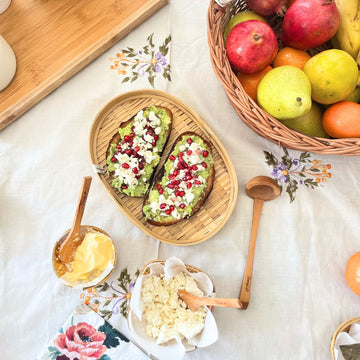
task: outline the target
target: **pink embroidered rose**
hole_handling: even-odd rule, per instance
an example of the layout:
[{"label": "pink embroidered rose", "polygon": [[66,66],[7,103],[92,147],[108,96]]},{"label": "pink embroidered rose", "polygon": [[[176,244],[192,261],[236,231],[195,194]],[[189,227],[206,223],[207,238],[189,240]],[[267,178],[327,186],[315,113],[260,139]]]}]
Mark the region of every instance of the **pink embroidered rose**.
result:
[{"label": "pink embroidered rose", "polygon": [[95,360],[101,358],[107,349],[103,343],[106,338],[105,334],[97,331],[94,327],[84,322],[82,322],[67,329],[65,333],[60,335],[55,339],[54,344],[61,353],[71,360]]}]

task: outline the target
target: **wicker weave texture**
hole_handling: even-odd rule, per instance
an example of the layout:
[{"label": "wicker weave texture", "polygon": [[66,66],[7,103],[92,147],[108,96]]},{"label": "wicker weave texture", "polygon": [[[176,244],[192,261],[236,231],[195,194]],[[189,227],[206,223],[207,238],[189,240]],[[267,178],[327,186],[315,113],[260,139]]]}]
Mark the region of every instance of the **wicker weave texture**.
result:
[{"label": "wicker weave texture", "polygon": [[[261,136],[283,147],[293,149],[323,154],[353,155],[360,155],[360,138],[332,139],[317,138],[309,136],[288,128],[261,108],[247,95],[232,69],[226,55],[223,39],[223,30],[226,23],[232,16],[238,12],[248,8],[246,1],[242,0],[236,0],[232,1],[223,8],[218,5],[215,0],[211,0],[208,12],[208,40],[212,65],[217,76],[221,82],[232,105],[244,123]],[[269,23],[278,35],[281,28],[281,18],[274,16],[269,21]]]}]

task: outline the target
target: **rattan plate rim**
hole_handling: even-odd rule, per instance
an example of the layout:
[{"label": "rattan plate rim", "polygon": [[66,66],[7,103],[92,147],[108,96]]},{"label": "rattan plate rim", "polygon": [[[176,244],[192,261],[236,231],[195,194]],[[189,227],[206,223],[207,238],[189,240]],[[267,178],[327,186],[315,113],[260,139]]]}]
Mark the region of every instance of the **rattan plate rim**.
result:
[{"label": "rattan plate rim", "polygon": [[[157,227],[138,219],[124,204],[120,197],[121,195],[117,194],[107,181],[106,174],[97,172],[97,175],[104,186],[107,192],[123,214],[139,228],[149,236],[163,242],[174,245],[185,246],[197,244],[209,239],[217,233],[225,224],[231,215],[235,207],[238,193],[238,185],[236,173],[230,158],[225,149],[221,143],[213,132],[194,110],[177,98],[159,90],[146,89],[142,90],[135,90],[118,95],[105,104],[96,115],[90,130],[89,143],[90,156],[93,166],[99,165],[99,158],[103,156],[97,152],[97,139],[102,136],[100,131],[108,131],[106,128],[106,117],[110,110],[115,106],[121,106],[121,111],[126,112],[126,104],[137,102],[139,109],[143,107],[141,103],[155,99],[171,105],[177,111],[185,115],[178,118],[185,117],[190,124],[199,131],[205,134],[211,142],[219,160],[215,160],[215,167],[219,166],[224,172],[224,176],[221,176],[222,182],[215,177],[214,187],[209,197],[210,199],[216,185],[219,190],[225,179],[230,188],[225,191],[227,198],[218,200],[227,206],[223,213],[211,213],[212,209],[208,209],[208,214],[216,219],[214,224],[201,226],[210,226],[212,230],[204,229],[204,234],[188,232],[184,234],[185,229],[196,226],[196,214],[190,218],[168,227],[176,227],[170,231],[177,233],[181,231],[183,239],[179,240],[173,237],[165,236],[160,232],[166,232],[165,227]],[[169,140],[162,157],[166,157],[171,144]],[[205,203],[202,208],[206,206],[209,199]],[[111,126],[115,125],[110,120]],[[122,121],[129,118],[124,117]],[[158,169],[160,169],[162,162],[161,162]],[[200,209],[199,214],[204,210]],[[174,126],[173,131],[177,128]],[[110,141],[111,137],[107,139]]]}]

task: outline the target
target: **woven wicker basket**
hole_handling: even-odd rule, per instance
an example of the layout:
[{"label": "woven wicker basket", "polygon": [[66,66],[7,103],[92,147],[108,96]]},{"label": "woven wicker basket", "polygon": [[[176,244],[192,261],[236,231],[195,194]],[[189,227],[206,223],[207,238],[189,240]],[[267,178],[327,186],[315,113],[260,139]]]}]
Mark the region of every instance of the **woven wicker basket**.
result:
[{"label": "woven wicker basket", "polygon": [[[242,120],[259,135],[277,144],[287,148],[325,154],[352,155],[360,155],[360,138],[336,139],[328,139],[311,137],[288,128],[262,109],[247,95],[232,69],[226,55],[223,39],[223,30],[226,23],[232,16],[238,12],[248,8],[246,1],[242,0],[233,0],[224,7],[219,6],[214,0],[211,0],[208,12],[208,39],[212,64],[215,72],[221,82],[232,105]],[[269,21],[270,26],[273,28],[276,34],[280,34],[281,24],[281,18],[274,16]]]}]

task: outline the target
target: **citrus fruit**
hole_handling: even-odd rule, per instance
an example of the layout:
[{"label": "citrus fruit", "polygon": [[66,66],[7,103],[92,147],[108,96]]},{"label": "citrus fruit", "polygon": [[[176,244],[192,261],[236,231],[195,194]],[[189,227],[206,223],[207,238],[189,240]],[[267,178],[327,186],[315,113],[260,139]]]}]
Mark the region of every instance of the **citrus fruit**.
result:
[{"label": "citrus fruit", "polygon": [[296,118],[310,111],[312,102],[311,99],[311,85],[308,78],[302,70],[297,67],[289,65],[286,65],[271,69],[261,80],[258,86],[257,99],[260,106],[271,115],[280,120]]},{"label": "citrus fruit", "polygon": [[329,138],[329,135],[325,131],[322,125],[322,118],[323,110],[319,104],[312,102],[312,106],[309,112],[301,116],[297,117],[293,119],[283,120],[282,123],[289,128],[293,129],[307,135],[315,137],[325,138]]},{"label": "citrus fruit", "polygon": [[360,137],[360,104],[348,101],[341,101],[328,107],[324,112],[322,120],[323,126],[326,132],[331,136],[335,138],[345,138]]},{"label": "citrus fruit", "polygon": [[250,74],[241,73],[237,73],[237,77],[242,85],[246,93],[256,102],[257,102],[257,92],[258,86],[261,80],[272,68],[271,66],[267,66],[266,68],[258,72]]},{"label": "citrus fruit", "polygon": [[283,47],[278,53],[275,58],[273,62],[273,67],[276,67],[284,65],[291,65],[299,67],[302,70],[305,64],[311,57],[305,50],[302,50],[289,47]]},{"label": "citrus fruit", "polygon": [[356,295],[360,296],[360,252],[358,252],[351,256],[347,262],[345,272],[345,278],[348,285],[351,289]]},{"label": "citrus fruit", "polygon": [[233,27],[239,23],[249,20],[258,20],[267,23],[266,19],[261,16],[250,10],[246,10],[236,14],[227,22],[225,26],[223,35],[224,37],[224,41],[226,42],[227,37]]},{"label": "citrus fruit", "polygon": [[332,104],[342,100],[348,96],[356,87],[358,76],[358,69],[355,60],[348,54],[344,51],[336,49],[331,49],[323,51],[312,57],[305,64],[303,69],[311,82],[312,94],[312,99],[317,102],[323,104]]}]

